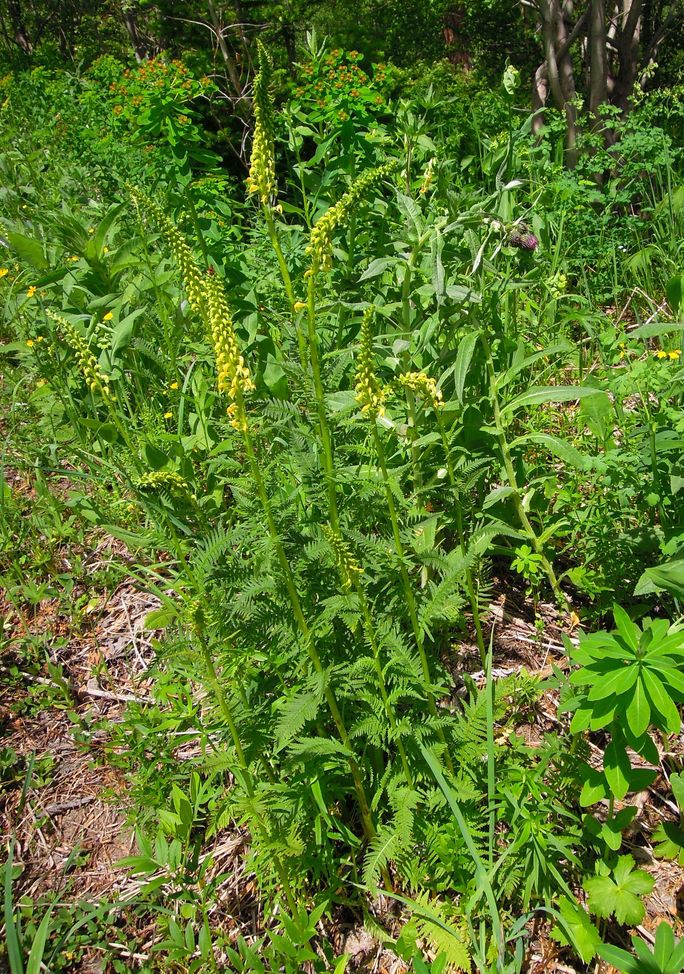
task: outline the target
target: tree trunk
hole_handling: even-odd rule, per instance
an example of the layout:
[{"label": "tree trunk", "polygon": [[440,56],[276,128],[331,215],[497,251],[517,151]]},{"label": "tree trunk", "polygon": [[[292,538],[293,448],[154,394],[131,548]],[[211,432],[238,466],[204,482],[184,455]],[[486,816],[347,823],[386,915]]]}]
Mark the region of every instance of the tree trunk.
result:
[{"label": "tree trunk", "polygon": [[542,32],[548,85],[556,108],[565,113],[567,126],[566,145],[566,166],[573,168],[577,160],[576,144],[577,134],[576,107],[574,103],[576,92],[573,67],[569,49],[568,34],[564,16],[559,0],[542,0],[539,7],[542,19]]},{"label": "tree trunk", "polygon": [[599,109],[607,100],[608,68],[606,19],[604,0],[591,0],[591,10],[589,28],[589,109],[594,118],[594,126],[599,124]]},{"label": "tree trunk", "polygon": [[31,55],[34,49],[25,27],[23,16],[19,0],[8,0],[8,11],[11,23],[13,39],[14,41],[26,55]]},{"label": "tree trunk", "polygon": [[124,6],[122,10],[123,21],[132,44],[137,63],[141,63],[146,58],[149,52],[138,31],[136,14],[132,7]]},{"label": "tree trunk", "polygon": [[222,26],[214,5],[213,0],[208,0],[208,10],[211,24],[224,62],[230,83],[235,93],[238,98],[242,97],[243,92],[243,88],[236,62],[225,40],[223,33]]},{"label": "tree trunk", "polygon": [[630,109],[630,98],[637,75],[639,64],[640,30],[641,26],[642,0],[623,0],[622,5],[621,22],[616,34],[615,40],[618,59],[618,69],[613,91],[612,100],[624,113]]}]

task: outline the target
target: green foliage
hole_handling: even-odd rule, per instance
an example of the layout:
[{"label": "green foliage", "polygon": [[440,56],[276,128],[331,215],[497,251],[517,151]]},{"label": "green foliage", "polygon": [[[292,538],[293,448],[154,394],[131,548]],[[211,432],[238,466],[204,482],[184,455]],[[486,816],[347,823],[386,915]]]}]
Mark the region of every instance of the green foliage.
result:
[{"label": "green foliage", "polygon": [[[573,891],[585,887],[590,914],[621,924],[639,924],[651,880],[621,848],[637,808],[615,803],[653,783],[661,760],[656,739],[680,731],[681,674],[682,376],[679,343],[679,154],[646,98],[627,122],[605,115],[621,136],[621,150],[584,137],[574,174],[557,166],[560,123],[551,119],[541,139],[533,137],[512,67],[494,94],[441,64],[392,101],[400,73],[311,38],[281,112],[271,105],[265,52],[256,85],[259,121],[254,139],[230,143],[214,113],[219,84],[179,61],[156,58],[133,68],[106,54],[80,76],[42,69],[18,74],[0,114],[3,370],[6,374],[9,445],[0,492],[3,585],[17,618],[28,619],[49,597],[66,603],[89,570],[85,554],[101,534],[126,546],[126,571],[159,602],[145,622],[157,634],[148,703],[134,703],[107,731],[104,755],[127,778],[135,808],[138,851],[125,861],[141,892],[128,915],[156,921],[153,965],[212,972],[226,955],[235,971],[344,970],[349,959],[326,946],[320,927],[342,902],[359,918],[380,888],[411,912],[395,948],[416,971],[523,969],[527,921],[544,910],[557,919],[556,936],[587,963],[607,946]],[[564,694],[557,729],[529,741],[545,689],[528,673],[498,675],[498,627],[489,643],[494,579],[515,586],[515,575],[557,606],[562,627],[581,621],[599,630],[566,641],[571,676],[553,678]],[[231,939],[214,906],[225,876],[206,850],[228,826],[250,832],[246,868],[257,876],[263,939]],[[60,648],[49,636],[28,637],[11,661],[13,681],[46,671],[50,688],[22,705],[67,709],[85,742],[91,730],[78,714],[69,681],[46,651]],[[5,921],[15,966],[34,950],[47,956],[74,919],[41,904],[25,937],[12,896],[12,862],[5,875]],[[261,190],[253,195],[210,146],[241,157],[252,143],[252,177],[269,168]],[[681,823],[665,823],[653,837],[658,856],[681,857]],[[672,963],[678,948],[659,932],[656,964]],[[396,39],[415,29],[415,13],[396,10]],[[602,748],[602,766],[588,763],[585,737]],[[475,668],[452,652],[457,644],[475,646]],[[445,10],[435,3],[420,13],[434,29]],[[491,3],[487,9],[500,31],[508,13]],[[191,761],[178,760],[179,742],[194,745]],[[67,544],[74,553],[67,573],[58,558]],[[108,928],[109,907],[87,921]],[[612,603],[615,632],[600,629]],[[439,954],[428,969],[422,942]],[[618,311],[637,287],[627,318]]]}]

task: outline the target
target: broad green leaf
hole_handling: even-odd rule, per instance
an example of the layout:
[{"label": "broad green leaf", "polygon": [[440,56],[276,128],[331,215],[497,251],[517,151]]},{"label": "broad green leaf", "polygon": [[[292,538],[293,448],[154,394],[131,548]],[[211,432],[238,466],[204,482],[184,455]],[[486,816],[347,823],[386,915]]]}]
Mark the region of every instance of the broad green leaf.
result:
[{"label": "broad green leaf", "polygon": [[625,611],[619,605],[613,604],[613,614],[617,630],[623,638],[630,649],[634,651],[638,650],[641,635],[639,627],[634,623]]},{"label": "broad green leaf", "polygon": [[545,447],[551,454],[557,457],[570,467],[580,470],[589,470],[602,463],[600,459],[587,456],[565,441],[558,437],[544,433],[530,433],[517,438],[510,443],[510,449],[530,443]]},{"label": "broad green leaf", "polygon": [[647,974],[640,965],[640,961],[628,952],[623,949],[613,945],[605,944],[601,944],[598,948],[598,953],[601,958],[623,974]]},{"label": "broad green leaf", "polygon": [[506,499],[515,493],[514,489],[509,486],[505,485],[495,489],[488,494],[482,504],[482,509],[485,510]]},{"label": "broad green leaf", "polygon": [[637,665],[623,665],[600,677],[588,693],[588,701],[600,700],[613,695],[622,695],[632,688],[637,681],[639,671]]},{"label": "broad green leaf", "polygon": [[681,306],[684,293],[684,274],[681,273],[671,278],[666,284],[665,288],[669,304],[675,315],[679,310]]},{"label": "broad green leaf", "polygon": [[370,263],[359,279],[360,282],[379,276],[386,270],[397,262],[397,258],[376,258]]},{"label": "broad green leaf", "polygon": [[634,590],[634,595],[644,595],[666,590],[680,599],[684,599],[684,559],[679,559],[648,568],[641,575]]},{"label": "broad green leaf", "polygon": [[[649,702],[642,679],[640,677],[636,682],[632,697],[626,711],[627,721],[630,729],[636,736],[640,736],[644,734],[649,726],[651,714]],[[633,669],[638,670],[634,666]]]},{"label": "broad green leaf", "polygon": [[11,974],[24,974],[24,968],[21,950],[18,937],[13,907],[13,862],[15,841],[12,837],[9,841],[9,848],[4,868],[4,910],[5,938]]},{"label": "broad green leaf", "polygon": [[649,668],[642,668],[642,677],[646,690],[653,706],[654,715],[654,723],[665,728],[668,733],[674,734],[679,732],[681,722],[678,710],[659,677]]},{"label": "broad green leaf", "polygon": [[602,391],[594,388],[574,386],[547,386],[532,388],[505,405],[501,411],[502,415],[512,414],[524,406],[538,405],[549,402],[559,403],[578,400],[600,395]]},{"label": "broad green leaf", "polygon": [[598,931],[592,922],[587,912],[581,905],[562,895],[559,904],[560,917],[552,931],[553,938],[562,944],[572,946],[585,964],[589,964],[601,946],[601,938]]},{"label": "broad green leaf", "polygon": [[586,807],[595,803],[608,796],[608,790],[604,774],[596,769],[592,768],[588,764],[583,764],[581,772],[584,778],[584,783],[579,800],[580,807]]},{"label": "broad green leaf", "polygon": [[684,811],[684,773],[673,773],[670,777],[670,785],[672,789],[673,795],[681,811]]},{"label": "broad green leaf", "polygon": [[127,347],[134,333],[136,319],[143,313],[144,309],[138,308],[116,324],[112,332],[111,345],[111,350],[112,356],[116,356],[118,352]]},{"label": "broad green leaf", "polygon": [[[530,367],[538,361],[542,359],[552,358],[557,359],[561,356],[565,356],[571,351],[573,347],[569,342],[565,340],[537,351],[523,358],[509,367],[497,381],[497,388],[501,389],[511,381],[523,370]],[[562,365],[562,361],[558,365]]]},{"label": "broad green leaf", "polygon": [[143,625],[146,630],[152,631],[164,629],[175,622],[178,617],[178,612],[176,607],[172,605],[164,605],[157,609],[151,611],[145,616]]},{"label": "broad green leaf", "polygon": [[684,864],[684,831],[679,823],[673,822],[661,822],[653,833],[652,840],[654,848],[654,857],[662,859],[677,860],[680,864]]},{"label": "broad green leaf", "polygon": [[479,337],[479,332],[475,331],[468,334],[463,338],[459,344],[454,371],[454,382],[457,399],[461,404],[463,401],[463,395],[465,383],[472,359],[473,354]]},{"label": "broad green leaf", "polygon": [[43,247],[40,241],[29,237],[17,232],[11,231],[6,234],[7,239],[12,250],[23,260],[39,271],[44,271],[48,269],[48,262],[44,254]]},{"label": "broad green leaf", "polygon": [[282,399],[286,399],[288,395],[288,384],[286,374],[279,362],[269,356],[263,371],[263,377],[264,383],[273,397]]},{"label": "broad green leaf", "polygon": [[604,753],[604,769],[607,780],[613,794],[618,800],[624,798],[629,789],[631,765],[624,747],[619,744],[613,738]]}]

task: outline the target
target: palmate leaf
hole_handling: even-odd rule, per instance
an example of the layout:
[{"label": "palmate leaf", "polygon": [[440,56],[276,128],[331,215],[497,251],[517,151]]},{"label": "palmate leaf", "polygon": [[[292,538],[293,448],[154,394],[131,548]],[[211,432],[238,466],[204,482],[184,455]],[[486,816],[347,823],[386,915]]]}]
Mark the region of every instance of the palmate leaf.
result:
[{"label": "palmate leaf", "polygon": [[606,918],[614,914],[619,923],[633,925],[640,923],[646,913],[641,897],[651,892],[655,883],[654,878],[644,870],[636,869],[632,855],[619,856],[611,875],[591,877],[585,880],[583,885],[588,895],[588,903],[590,911],[599,917]]}]

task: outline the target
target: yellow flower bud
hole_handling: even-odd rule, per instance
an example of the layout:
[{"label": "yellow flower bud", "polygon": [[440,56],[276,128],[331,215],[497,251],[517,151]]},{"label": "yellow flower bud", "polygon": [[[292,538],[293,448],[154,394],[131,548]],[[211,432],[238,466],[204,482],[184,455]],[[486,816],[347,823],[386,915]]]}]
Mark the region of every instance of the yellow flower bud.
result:
[{"label": "yellow flower bud", "polygon": [[257,194],[263,206],[269,204],[276,192],[275,155],[273,134],[272,105],[269,90],[269,86],[272,64],[271,60],[263,45],[258,41],[259,69],[255,77],[253,92],[253,105],[255,120],[255,125],[249,174],[247,180],[247,189],[250,194]]},{"label": "yellow flower bud", "polygon": [[52,311],[48,310],[46,315],[56,322],[59,331],[65,342],[75,354],[77,365],[87,385],[92,392],[100,392],[104,398],[112,398],[109,388],[109,378],[102,370],[95,355],[91,352],[87,343],[72,323]]},{"label": "yellow flower bud", "polygon": [[432,408],[437,409],[442,408],[444,404],[441,391],[437,387],[435,380],[427,376],[426,373],[422,372],[410,372],[400,375],[399,380],[400,384],[422,397]]},{"label": "yellow flower bud", "polygon": [[363,574],[363,569],[356,561],[353,556],[350,545],[342,539],[343,538],[327,525],[322,529],[332,549],[344,589],[348,590],[353,587],[358,577]]},{"label": "yellow flower bud", "polygon": [[356,370],[356,399],[361,408],[361,412],[373,419],[384,414],[385,393],[376,375],[373,362],[373,330],[374,308],[370,307],[364,312],[359,339],[359,349]]}]

